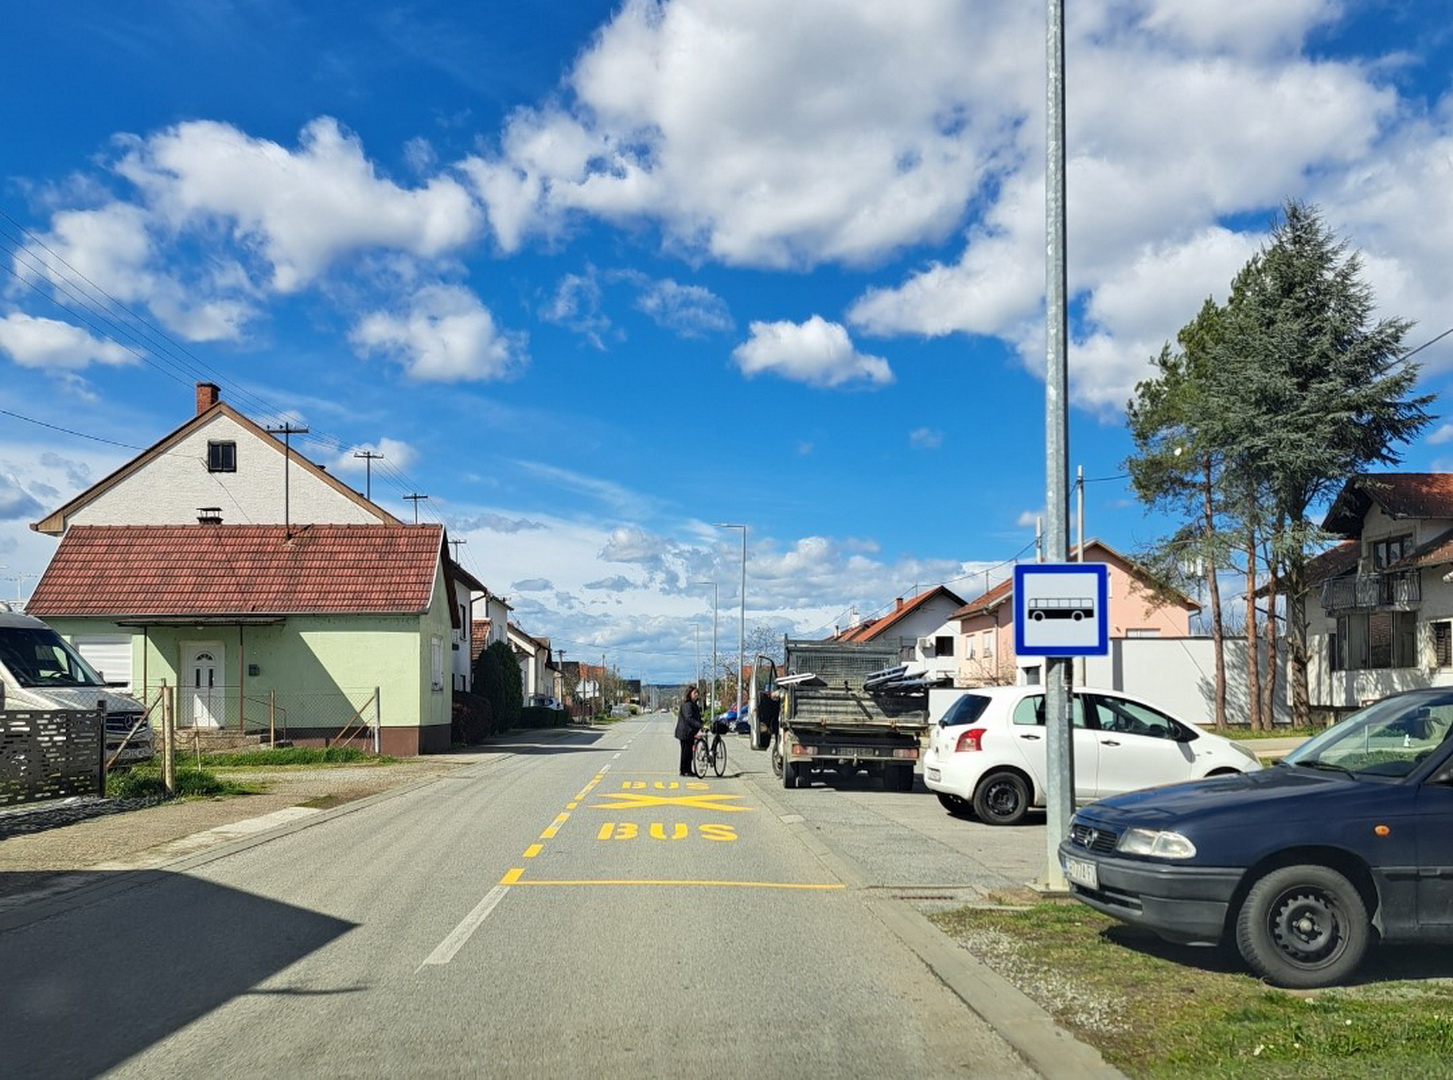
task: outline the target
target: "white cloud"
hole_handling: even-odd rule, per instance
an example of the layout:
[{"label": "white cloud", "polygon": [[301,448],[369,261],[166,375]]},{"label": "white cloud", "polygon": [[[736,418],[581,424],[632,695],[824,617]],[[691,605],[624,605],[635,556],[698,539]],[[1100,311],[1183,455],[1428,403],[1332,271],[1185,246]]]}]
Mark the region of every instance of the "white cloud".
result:
[{"label": "white cloud", "polygon": [[360,355],[379,353],[398,361],[410,377],[420,380],[448,382],[505,379],[517,373],[527,363],[523,335],[500,330],[489,312],[472,292],[459,286],[430,285],[419,289],[401,312],[375,312],[360,319],[348,338]]},{"label": "white cloud", "polygon": [[50,371],[56,370],[75,371],[97,364],[118,366],[138,363],[136,355],[116,342],[96,337],[81,328],[68,323],[14,312],[0,319],[0,350],[20,366]]},{"label": "white cloud", "polygon": [[13,264],[19,282],[48,281],[56,302],[65,307],[82,307],[98,312],[102,321],[123,323],[135,330],[133,322],[110,301],[126,305],[144,304],[168,330],[192,342],[238,339],[246,323],[256,315],[255,292],[236,262],[219,253],[202,268],[189,273],[178,267],[161,268],[167,254],[164,243],[154,235],[156,224],[142,207],[113,201],[95,208],[57,211],[52,217],[50,231],[18,251]]},{"label": "white cloud", "polygon": [[733,351],[733,359],[748,378],[767,372],[815,386],[834,387],[854,383],[882,386],[893,382],[892,370],[884,358],[860,353],[854,348],[847,332],[840,324],[831,323],[815,315],[803,323],[779,322],[751,322],[750,327],[751,338]]},{"label": "white cloud", "polygon": [[[330,472],[337,474],[364,474],[371,468],[384,468],[396,472],[407,472],[419,459],[418,450],[405,441],[384,437],[376,443],[366,442],[348,447],[326,464]],[[379,465],[377,459],[366,459],[355,455],[364,453],[381,454],[383,464]]]},{"label": "white cloud", "polygon": [[1018,3],[988,0],[973,6],[918,0],[891,5],[845,5],[827,0],[795,0],[789,19],[775,0],[629,0],[581,56],[568,81],[574,98],[559,106],[518,112],[510,121],[497,152],[466,163],[502,247],[511,251],[532,231],[550,232],[574,211],[610,219],[651,218],[663,225],[667,246],[703,252],[729,264],[775,266],[870,261],[909,243],[942,238],[955,226],[1012,128],[1039,97],[1037,71],[1015,58],[1042,53],[1042,17]]},{"label": "white cloud", "polygon": [[635,305],[660,325],[685,337],[696,337],[732,330],[734,324],[725,301],[707,289],[699,286],[681,284],[671,279],[644,281]]},{"label": "white cloud", "polygon": [[431,260],[470,243],[482,226],[482,212],[463,184],[447,175],[434,176],[419,187],[405,188],[379,174],[357,138],[343,131],[335,120],[325,117],[312,120],[302,131],[297,149],[247,135],[227,123],[191,120],[132,144],[116,169],[143,191],[152,214],[175,229],[229,227],[237,244],[254,251],[270,268],[271,287],[284,294],[302,288],[336,261],[370,248],[387,248]]},{"label": "white cloud", "polygon": [[917,449],[936,449],[941,447],[944,439],[944,433],[940,430],[924,427],[920,427],[909,432],[909,445]]}]

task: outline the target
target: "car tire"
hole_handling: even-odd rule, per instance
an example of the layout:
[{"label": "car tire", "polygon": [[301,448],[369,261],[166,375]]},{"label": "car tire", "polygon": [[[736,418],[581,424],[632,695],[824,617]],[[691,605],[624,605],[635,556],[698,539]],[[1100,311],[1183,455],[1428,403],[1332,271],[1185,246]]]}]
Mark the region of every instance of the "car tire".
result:
[{"label": "car tire", "polygon": [[984,823],[994,825],[1011,825],[1020,823],[1028,813],[1030,801],[1029,786],[1020,774],[1006,770],[992,772],[982,778],[975,790],[973,804],[975,815]]},{"label": "car tire", "polygon": [[954,816],[968,816],[972,811],[972,804],[961,796],[945,792],[935,792],[938,800],[943,808]]},{"label": "car tire", "polygon": [[1290,989],[1312,989],[1336,984],[1349,978],[1361,962],[1374,936],[1362,896],[1346,876],[1327,866],[1295,865],[1272,870],[1256,881],[1249,890],[1236,918],[1236,943],[1241,956],[1257,975],[1273,985]]}]

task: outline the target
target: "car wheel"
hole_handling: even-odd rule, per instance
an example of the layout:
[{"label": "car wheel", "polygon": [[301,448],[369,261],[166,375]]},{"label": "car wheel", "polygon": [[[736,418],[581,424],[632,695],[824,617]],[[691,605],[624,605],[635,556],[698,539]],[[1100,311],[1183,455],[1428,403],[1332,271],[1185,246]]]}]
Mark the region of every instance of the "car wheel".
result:
[{"label": "car wheel", "polygon": [[1030,799],[1029,787],[1021,775],[1009,771],[997,771],[989,774],[981,780],[974,793],[973,808],[976,815],[986,824],[1001,825],[1011,825],[1021,822],[1028,812]]},{"label": "car wheel", "polygon": [[969,801],[960,796],[944,792],[936,792],[938,800],[943,808],[955,816],[965,816],[969,814],[972,808]]},{"label": "car wheel", "polygon": [[1241,956],[1258,975],[1274,985],[1294,989],[1318,988],[1345,981],[1359,965],[1373,937],[1363,897],[1344,875],[1326,866],[1296,865],[1273,870],[1255,882],[1240,909],[1236,923],[1236,941]]}]

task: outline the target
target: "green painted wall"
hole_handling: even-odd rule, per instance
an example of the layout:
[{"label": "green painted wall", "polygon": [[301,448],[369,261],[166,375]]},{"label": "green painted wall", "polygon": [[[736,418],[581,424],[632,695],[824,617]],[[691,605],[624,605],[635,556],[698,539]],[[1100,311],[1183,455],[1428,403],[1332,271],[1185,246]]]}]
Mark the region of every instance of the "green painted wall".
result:
[{"label": "green painted wall", "polygon": [[[175,687],[187,683],[191,672],[182,670],[187,651],[196,643],[214,642],[221,665],[221,702],[217,718],[224,727],[239,727],[239,715],[245,715],[248,727],[267,726],[269,693],[292,726],[341,726],[379,690],[382,727],[409,727],[448,724],[451,717],[451,627],[442,572],[437,573],[432,608],[423,616],[289,616],[277,624],[258,626],[125,627],[103,619],[55,618],[47,620],[61,635],[132,633],[132,681],[138,695],[152,700],[163,681]],[[440,641],[441,686],[435,690],[431,638]]]}]

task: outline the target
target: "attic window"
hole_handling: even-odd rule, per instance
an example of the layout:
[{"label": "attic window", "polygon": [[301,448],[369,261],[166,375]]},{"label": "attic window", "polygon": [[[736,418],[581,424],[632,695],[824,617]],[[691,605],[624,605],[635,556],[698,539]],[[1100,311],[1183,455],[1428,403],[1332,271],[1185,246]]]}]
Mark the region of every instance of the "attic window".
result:
[{"label": "attic window", "polygon": [[236,443],[232,441],[208,441],[207,467],[209,472],[236,472]]}]

